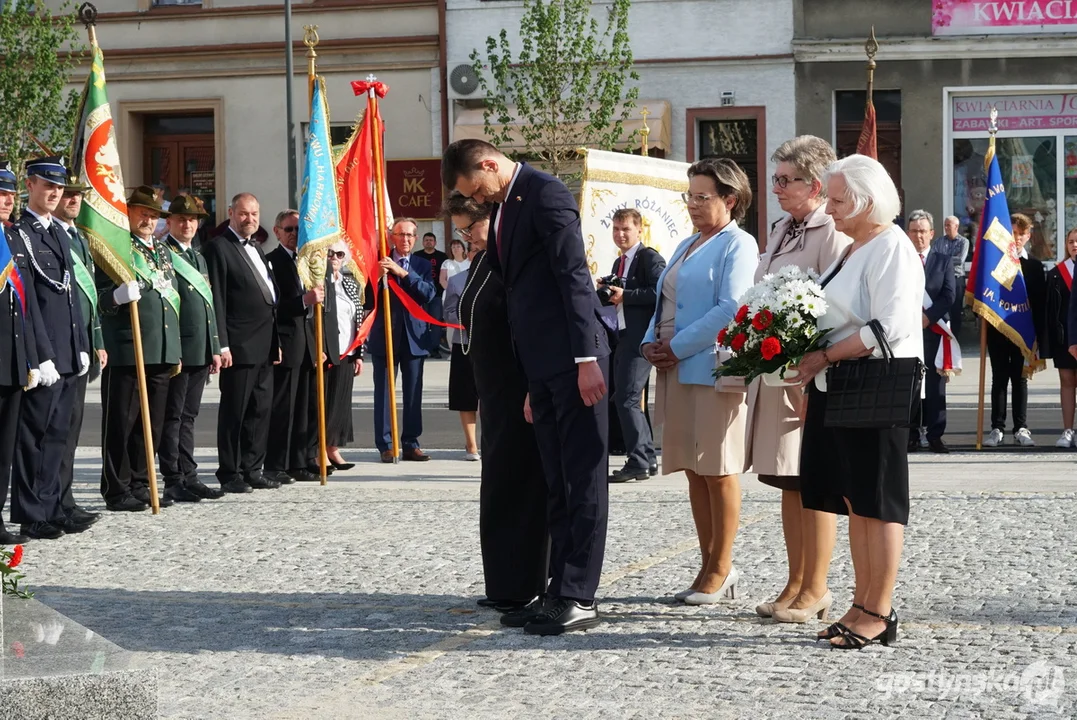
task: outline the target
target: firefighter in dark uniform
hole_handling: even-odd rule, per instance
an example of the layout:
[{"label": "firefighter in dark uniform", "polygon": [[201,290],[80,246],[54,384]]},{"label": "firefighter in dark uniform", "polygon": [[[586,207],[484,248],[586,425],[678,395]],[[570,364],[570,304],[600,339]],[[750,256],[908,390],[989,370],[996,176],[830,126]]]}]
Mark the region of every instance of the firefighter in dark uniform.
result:
[{"label": "firefighter in dark uniform", "polygon": [[[125,306],[136,300],[140,329],[153,447],[158,448],[163,429],[170,376],[179,371],[181,358],[178,285],[167,245],[152,236],[159,218],[167,215],[152,187],[142,186],[134,190],[127,202],[132,238],[132,262],[135,280],[117,286],[99,265],[96,274],[103,335],[108,362],[102,375],[103,433],[101,491],[108,509],[114,511],[137,511],[149,508],[148,465],[155,457],[146,455],[130,309]],[[162,508],[172,505],[174,501],[166,497],[158,500]]]},{"label": "firefighter in dark uniform", "polygon": [[97,379],[103,366],[107,363],[107,354],[104,348],[99,315],[97,311],[97,294],[94,275],[95,267],[89,248],[88,242],[76,225],[82,205],[83,194],[90,188],[79,183],[77,177],[69,177],[60,202],[54,214],[69,239],[73,266],[73,276],[77,286],[84,323],[83,330],[89,344],[90,367],[87,374],[79,376],[76,381],[76,395],[66,449],[60,467],[61,493],[61,506],[65,516],[87,523],[93,523],[99,518],[99,514],[90,512],[76,504],[73,494],[74,461],[83,421],[87,384]]},{"label": "firefighter in dark uniform", "polygon": [[75,278],[69,237],[53,216],[61,198],[68,176],[61,157],[51,156],[26,162],[28,202],[19,220],[8,229],[11,246],[23,252],[28,262],[28,272],[22,275],[28,298],[33,293],[35,303],[27,305],[29,317],[33,325],[41,386],[27,392],[22,403],[12,475],[12,521],[22,524],[22,534],[30,538],[55,539],[66,533],[81,532],[89,527],[90,522],[64,515],[61,504],[60,464],[65,454],[77,392],[77,378],[90,370],[89,346]]},{"label": "firefighter in dark uniform", "polygon": [[209,376],[218,373],[221,366],[220,345],[206,261],[192,244],[198,232],[200,220],[208,217],[201,200],[192,196],[184,195],[172,200],[169,210],[167,243],[179,285],[182,370],[170,379],[165,414],[164,430],[158,454],[166,488],[165,497],[180,502],[192,502],[223,497],[223,491],[206,486],[198,478],[194,450],[194,423],[199,413],[203,392]]}]

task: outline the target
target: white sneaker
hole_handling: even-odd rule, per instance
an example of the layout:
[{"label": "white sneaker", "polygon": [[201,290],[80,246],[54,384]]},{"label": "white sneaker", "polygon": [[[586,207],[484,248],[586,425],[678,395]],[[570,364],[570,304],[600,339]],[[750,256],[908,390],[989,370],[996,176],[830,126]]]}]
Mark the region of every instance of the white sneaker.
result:
[{"label": "white sneaker", "polygon": [[992,429],[988,435],[984,439],[982,444],[986,447],[995,447],[1004,443],[1004,435],[1002,431],[998,429]]},{"label": "white sneaker", "polygon": [[1026,428],[1019,428],[1014,434],[1016,443],[1021,446],[1026,447],[1031,447],[1036,445],[1032,437],[1030,431]]},{"label": "white sneaker", "polygon": [[465,460],[471,462],[475,462],[480,460],[481,458],[478,453],[465,453]]},{"label": "white sneaker", "polygon": [[919,448],[928,448],[929,445],[926,433],[927,432],[925,427],[919,427]]},{"label": "white sneaker", "polygon": [[1074,446],[1074,430],[1068,429],[1063,431],[1058,440],[1056,441],[1055,446],[1059,448],[1069,448]]}]

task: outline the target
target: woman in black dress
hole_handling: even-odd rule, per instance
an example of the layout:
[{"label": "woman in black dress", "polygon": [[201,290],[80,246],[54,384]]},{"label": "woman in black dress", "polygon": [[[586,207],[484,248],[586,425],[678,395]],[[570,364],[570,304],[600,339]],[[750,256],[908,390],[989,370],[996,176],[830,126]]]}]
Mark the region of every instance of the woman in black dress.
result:
[{"label": "woman in black dress", "polygon": [[1069,347],[1077,343],[1077,339],[1070,339],[1067,327],[1071,289],[1077,255],[1077,228],[1073,228],[1067,234],[1065,243],[1066,259],[1047,273],[1046,280],[1045,326],[1043,356],[1052,358],[1060,379],[1061,405],[1064,431],[1054,445],[1061,448],[1077,447],[1077,437],[1074,430],[1075,409],[1077,405],[1077,360],[1069,352]]},{"label": "woman in black dress", "polygon": [[457,234],[480,250],[471,263],[458,307],[459,317],[468,337],[461,349],[471,359],[479,401],[482,464],[480,498],[480,535],[487,597],[479,603],[506,612],[520,608],[544,591],[546,580],[546,504],[547,488],[534,432],[523,412],[528,391],[528,382],[515,357],[508,322],[503,283],[492,271],[485,255],[491,206],[478,203],[455,193],[447,200],[444,214],[452,219]]},{"label": "woman in black dress", "polygon": [[327,462],[336,470],[346,470],[354,467],[354,463],[345,462],[338,449],[353,441],[352,406],[352,393],[355,377],[362,372],[363,362],[362,345],[354,343],[363,318],[363,308],[359,293],[359,287],[352,276],[342,273],[348,257],[347,246],[341,241],[330,247],[328,257],[329,265],[325,283],[326,292],[323,307],[324,351],[327,357],[325,374]]}]

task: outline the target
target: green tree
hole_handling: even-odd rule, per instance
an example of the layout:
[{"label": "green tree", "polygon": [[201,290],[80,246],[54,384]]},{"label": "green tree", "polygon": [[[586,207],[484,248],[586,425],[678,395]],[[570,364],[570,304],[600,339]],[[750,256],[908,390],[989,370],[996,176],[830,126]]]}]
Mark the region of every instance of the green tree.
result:
[{"label": "green tree", "polygon": [[[631,0],[612,0],[611,5],[596,8],[607,13],[604,30],[593,15],[591,0],[525,0],[520,28],[521,51],[514,59],[507,30],[503,29],[498,37],[487,37],[485,58],[475,49],[470,56],[486,101],[484,120],[486,134],[496,146],[522,142],[524,149],[516,154],[534,160],[556,176],[571,175],[578,167],[579,148],[612,149],[625,137],[624,121],[631,115],[639,89],[628,81],[637,81],[627,29]],[[518,122],[513,124],[513,105]]]},{"label": "green tree", "polygon": [[15,3],[7,2],[0,11],[0,155],[9,159],[21,183],[24,161],[43,152],[31,138],[31,134],[56,153],[67,154],[72,140],[80,96],[77,90],[65,91],[73,68],[78,65],[84,47],[80,42],[74,6],[66,1],[54,15],[42,0],[21,0]]}]

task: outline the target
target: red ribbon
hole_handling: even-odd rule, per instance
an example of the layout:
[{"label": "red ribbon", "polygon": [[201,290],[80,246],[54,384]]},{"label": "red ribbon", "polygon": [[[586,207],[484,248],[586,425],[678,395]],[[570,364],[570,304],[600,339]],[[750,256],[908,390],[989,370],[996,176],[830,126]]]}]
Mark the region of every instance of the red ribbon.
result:
[{"label": "red ribbon", "polygon": [[387,94],[389,90],[389,86],[379,81],[358,80],[350,82],[355,96],[365,95],[369,90],[373,89],[377,98],[384,98]]},{"label": "red ribbon", "polygon": [[1065,261],[1064,261],[1058,265],[1060,270],[1060,274],[1066,285],[1068,291],[1072,292],[1072,282],[1073,278]]},{"label": "red ribbon", "polygon": [[436,319],[431,316],[412,298],[399,286],[395,278],[389,278],[389,286],[404,306],[412,316],[424,322],[438,326],[460,330],[464,330],[463,326],[443,322]]}]

